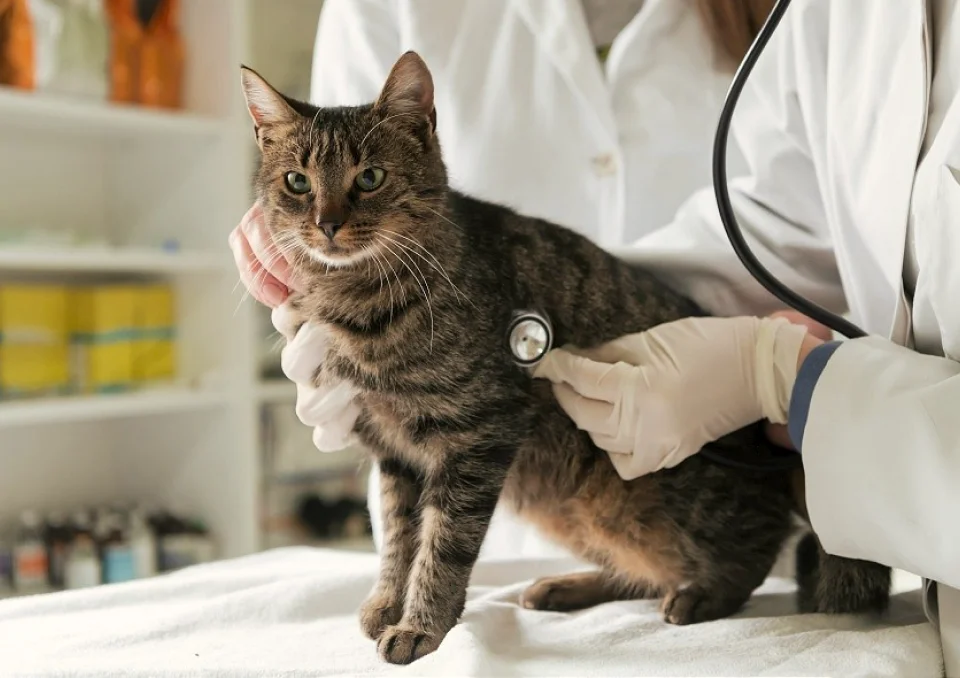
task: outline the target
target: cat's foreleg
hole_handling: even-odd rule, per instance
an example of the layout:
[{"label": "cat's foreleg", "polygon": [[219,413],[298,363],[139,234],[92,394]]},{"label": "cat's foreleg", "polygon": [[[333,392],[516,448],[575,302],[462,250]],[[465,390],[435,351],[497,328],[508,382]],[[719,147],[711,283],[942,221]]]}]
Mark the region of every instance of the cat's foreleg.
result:
[{"label": "cat's foreleg", "polygon": [[422,481],[417,471],[402,461],[387,457],[379,460],[381,507],[383,535],[378,582],[362,605],[360,611],[360,623],[365,634],[372,639],[380,638],[385,628],[398,622],[402,617],[406,587],[418,544],[416,513],[422,490]]},{"label": "cat's foreleg", "polygon": [[378,649],[381,659],[394,664],[406,664],[436,650],[447,633],[457,622],[464,608],[468,582],[502,489],[516,448],[487,446],[449,455],[426,476],[420,514],[419,545],[407,589],[403,616],[397,624],[386,629],[379,639]]}]

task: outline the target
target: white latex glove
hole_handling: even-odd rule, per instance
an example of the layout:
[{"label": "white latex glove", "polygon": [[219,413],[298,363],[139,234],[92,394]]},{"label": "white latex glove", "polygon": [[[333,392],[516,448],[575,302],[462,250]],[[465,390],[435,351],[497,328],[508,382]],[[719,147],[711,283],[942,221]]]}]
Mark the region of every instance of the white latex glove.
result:
[{"label": "white latex glove", "polygon": [[549,352],[533,375],[551,380],[559,404],[581,430],[587,431],[596,445],[609,453],[619,475],[626,480],[679,464],[706,444],[747,425],[763,419],[785,424],[790,393],[796,378],[798,357],[807,329],[781,318],[725,318],[701,317],[666,323],[646,332],[629,335],[591,350],[559,349]]},{"label": "white latex glove", "polygon": [[355,401],[358,391],[348,382],[343,381],[333,386],[314,387],[314,377],[326,352],[328,336],[326,328],[322,325],[310,322],[295,330],[295,320],[286,302],[275,308],[272,313],[272,321],[275,327],[288,341],[281,354],[281,366],[284,374],[297,385],[296,414],[303,423],[314,428],[313,443],[322,452],[335,452],[346,448],[355,442],[352,431],[360,410]]}]

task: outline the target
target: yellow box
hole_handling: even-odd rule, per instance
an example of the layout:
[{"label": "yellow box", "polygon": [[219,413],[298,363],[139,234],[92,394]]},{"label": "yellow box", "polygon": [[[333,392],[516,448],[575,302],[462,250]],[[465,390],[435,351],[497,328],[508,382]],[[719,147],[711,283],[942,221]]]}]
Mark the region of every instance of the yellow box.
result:
[{"label": "yellow box", "polygon": [[5,397],[61,393],[69,388],[68,313],[68,290],[65,286],[49,285],[5,284],[0,287],[0,393]]},{"label": "yellow box", "polygon": [[176,373],[176,359],[175,304],[173,290],[169,285],[144,285],[138,289],[135,304],[135,322],[137,337],[134,344],[133,355],[133,378],[140,382],[151,382],[172,380]]},{"label": "yellow box", "polygon": [[0,287],[0,342],[20,344],[43,344],[66,343],[68,336],[68,290],[65,286],[6,284]]},{"label": "yellow box", "polygon": [[137,287],[129,285],[106,285],[77,288],[74,293],[72,324],[73,371],[75,388],[82,392],[110,392],[128,389],[133,383],[133,348],[136,335],[135,314]]},{"label": "yellow box", "polygon": [[69,346],[65,343],[48,345],[30,344],[0,345],[0,391],[4,397],[19,397],[31,395],[50,395],[67,393],[69,386]]}]

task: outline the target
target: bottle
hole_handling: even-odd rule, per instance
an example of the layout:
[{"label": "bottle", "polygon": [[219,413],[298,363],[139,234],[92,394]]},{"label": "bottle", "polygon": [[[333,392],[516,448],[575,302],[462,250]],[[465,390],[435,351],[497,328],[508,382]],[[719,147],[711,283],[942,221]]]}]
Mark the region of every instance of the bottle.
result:
[{"label": "bottle", "polygon": [[7,593],[12,589],[13,581],[13,542],[8,533],[0,530],[0,597]]},{"label": "bottle", "polygon": [[92,538],[93,536],[93,527],[92,518],[90,512],[85,510],[78,510],[72,515],[71,524],[71,530],[75,538],[82,534]]},{"label": "bottle", "polygon": [[48,516],[44,534],[47,553],[48,579],[53,588],[61,588],[64,584],[64,570],[67,556],[72,536],[72,531],[64,515],[59,512],[52,512]]},{"label": "bottle", "polygon": [[35,89],[36,56],[34,24],[29,0],[10,0],[0,3],[0,84],[7,85],[27,90]]},{"label": "bottle", "polygon": [[157,562],[156,541],[143,512],[136,508],[129,514],[129,532],[128,536],[130,547],[133,553],[135,576],[139,578],[151,577],[157,573]]},{"label": "bottle", "polygon": [[22,513],[19,529],[14,547],[14,586],[18,592],[38,593],[48,589],[48,573],[46,548],[43,538],[40,516],[34,511],[28,510]]},{"label": "bottle", "polygon": [[123,528],[122,517],[115,513],[105,513],[101,521],[102,529],[98,524],[102,559],[104,583],[117,583],[131,580],[136,577],[136,569],[133,550]]},{"label": "bottle", "polygon": [[80,532],[75,537],[65,563],[64,572],[64,584],[66,589],[76,589],[96,586],[102,584],[102,574],[101,563],[93,540],[88,532]]}]

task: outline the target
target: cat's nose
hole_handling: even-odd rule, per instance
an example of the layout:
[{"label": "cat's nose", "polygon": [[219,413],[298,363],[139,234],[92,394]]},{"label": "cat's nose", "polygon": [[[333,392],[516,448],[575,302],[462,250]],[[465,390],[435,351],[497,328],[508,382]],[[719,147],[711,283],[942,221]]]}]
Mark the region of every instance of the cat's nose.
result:
[{"label": "cat's nose", "polygon": [[334,239],[335,235],[340,229],[342,227],[342,223],[333,221],[326,221],[318,223],[318,226],[323,233],[332,241]]}]

